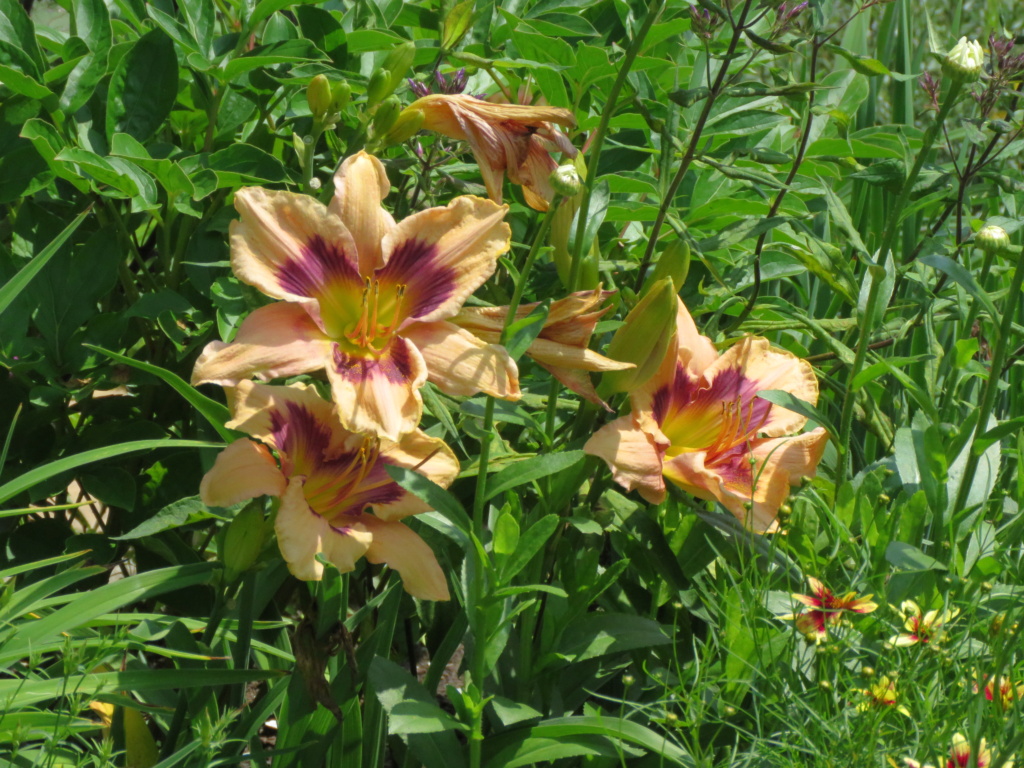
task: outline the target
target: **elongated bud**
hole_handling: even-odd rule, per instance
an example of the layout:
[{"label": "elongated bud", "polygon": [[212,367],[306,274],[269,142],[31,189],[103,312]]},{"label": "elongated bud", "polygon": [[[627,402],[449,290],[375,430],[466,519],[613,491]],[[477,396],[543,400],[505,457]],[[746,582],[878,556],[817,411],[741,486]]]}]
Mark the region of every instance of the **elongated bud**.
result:
[{"label": "elongated bud", "polygon": [[571,197],[579,193],[582,189],[582,181],[575,165],[570,163],[560,166],[550,173],[549,182],[556,193],[566,197]]},{"label": "elongated bud", "polygon": [[943,72],[949,77],[962,83],[970,83],[978,80],[981,74],[984,62],[984,53],[980,44],[976,41],[969,41],[964,35],[942,61]]},{"label": "elongated bud", "polygon": [[371,123],[372,131],[374,137],[382,137],[395,125],[402,110],[401,104],[398,97],[392,95],[386,98],[378,107]]},{"label": "elongated bud", "polygon": [[412,66],[416,52],[415,44],[409,40],[392,49],[384,61],[383,68],[390,72],[388,93],[393,92],[403,80]]},{"label": "elongated bud", "polygon": [[331,109],[332,97],[330,82],[325,75],[320,74],[313,77],[306,89],[307,103],[313,118],[322,122]]},{"label": "elongated bud", "polygon": [[346,81],[336,81],[331,86],[331,101],[330,110],[332,114],[338,114],[344,111],[350,101],[351,95],[351,85]]},{"label": "elongated bud", "polygon": [[1010,244],[1009,234],[1002,228],[996,225],[984,225],[975,236],[975,245],[980,249],[988,253],[997,254],[1005,252]]},{"label": "elongated bud", "polygon": [[387,68],[382,68],[375,71],[371,76],[367,86],[366,96],[367,100],[366,104],[368,109],[372,108],[378,104],[391,93],[390,80],[391,82],[391,73]]},{"label": "elongated bud", "polygon": [[[406,108],[399,114],[397,119],[381,141],[381,146],[386,147],[405,142],[417,133],[422,127],[425,117],[424,111],[417,109]],[[378,116],[381,110],[379,108]]]},{"label": "elongated bud", "polygon": [[676,294],[680,291],[688,274],[691,258],[690,245],[685,241],[677,239],[671,242],[662,253],[650,275],[646,280],[640,295],[645,295],[660,281],[666,278],[671,278]]},{"label": "elongated bud", "polygon": [[242,509],[227,527],[223,541],[222,560],[225,566],[225,580],[229,583],[233,582],[243,573],[254,565],[267,539],[268,527],[258,501],[252,502]]},{"label": "elongated bud", "polygon": [[624,323],[616,332],[604,354],[615,360],[634,363],[635,369],[604,372],[600,387],[609,393],[630,391],[643,384],[656,372],[668,351],[675,332],[677,305],[676,292],[671,278],[663,278],[652,286],[650,290],[626,316]]}]

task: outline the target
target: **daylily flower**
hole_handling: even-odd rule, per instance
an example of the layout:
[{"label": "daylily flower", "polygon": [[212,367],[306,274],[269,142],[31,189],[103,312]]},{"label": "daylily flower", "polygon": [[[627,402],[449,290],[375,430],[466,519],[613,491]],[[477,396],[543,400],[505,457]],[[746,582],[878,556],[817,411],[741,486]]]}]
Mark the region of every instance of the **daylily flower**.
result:
[{"label": "daylily flower", "polygon": [[[985,698],[989,701],[994,701],[998,703],[1001,709],[1005,709],[1020,701],[1024,695],[1024,683],[1013,684],[1011,678],[1001,675],[993,677],[987,675],[982,678],[984,682],[983,690]],[[980,687],[976,679],[973,685],[974,692],[978,692]]]},{"label": "daylily flower", "polygon": [[790,353],[770,346],[766,339],[747,336],[720,355],[708,338],[700,335],[684,305],[679,301],[676,322],[676,338],[657,373],[631,394],[632,413],[606,424],[584,445],[585,452],[604,458],[617,482],[652,503],[660,503],[666,496],[665,478],[700,498],[717,500],[752,530],[768,533],[777,527],[775,518],[792,485],[813,474],[825,448],[828,433],[822,428],[789,437],[805,425],[807,418],[757,397],[761,390],[782,389],[811,404],[817,401],[818,387],[811,365]]},{"label": "daylily flower", "polygon": [[837,596],[819,580],[813,577],[807,577],[812,594],[808,595],[793,593],[791,597],[812,609],[798,614],[787,614],[779,619],[795,619],[797,629],[808,638],[820,643],[826,638],[828,626],[838,626],[842,621],[844,612],[848,611],[863,614],[873,612],[879,606],[871,600],[872,595],[858,596],[856,592],[849,592],[842,596]]},{"label": "daylily flower", "polygon": [[940,628],[958,615],[959,610],[955,608],[944,611],[934,610],[924,613],[919,605],[911,599],[901,602],[899,612],[904,621],[904,627],[907,631],[894,636],[888,641],[896,646],[910,646],[919,642],[925,644],[935,641],[941,641],[945,633]]},{"label": "daylily flower", "polygon": [[[527,349],[526,354],[551,373],[567,387],[595,404],[607,407],[598,395],[590,379],[589,371],[623,370],[634,367],[631,363],[620,362],[606,357],[588,348],[596,323],[608,308],[597,308],[612,292],[598,289],[578,292],[551,303],[548,315],[540,333]],[[465,307],[450,321],[486,342],[498,343],[508,311],[508,306],[494,307]],[[523,319],[537,307],[537,303],[519,305],[515,319]]]},{"label": "daylily flower", "polygon": [[466,95],[431,94],[418,99],[408,106],[406,110],[421,110],[425,115],[422,128],[458,140],[467,141],[480,169],[489,197],[499,204],[502,200],[502,182],[506,170],[512,183],[522,185],[526,202],[533,209],[546,211],[554,195],[548,176],[559,166],[550,153],[560,151],[573,158],[577,151],[566,137],[552,123],[569,127],[575,126],[575,119],[569,110],[550,106],[511,104],[497,104]]},{"label": "daylily flower", "polygon": [[348,430],[376,434],[394,441],[415,428],[423,412],[419,388],[427,379],[449,394],[470,395],[480,391],[510,400],[520,397],[516,367],[503,348],[483,342],[447,321],[493,272],[499,255],[508,249],[511,229],[502,221],[507,208],[477,197],[459,196],[446,207],[424,210],[396,223],[380,204],[390,187],[381,162],[362,151],[344,161],[335,176],[336,193],[328,208],[309,196],[256,188],[239,189],[234,200],[242,219],[231,224],[232,267],[239,279],[282,301],[259,308],[244,320],[233,343],[212,342],[203,350],[193,373],[193,384],[211,382],[227,386],[256,375],[266,380],[326,369],[341,421]]},{"label": "daylily flower", "polygon": [[[985,738],[980,740],[977,756],[972,755],[969,741],[960,733],[956,733],[953,737],[950,755],[945,764],[945,768],[988,768],[991,764],[992,758],[991,751],[987,748]],[[910,758],[904,758],[905,765],[909,768],[934,768],[929,765],[923,765],[917,761]],[[1014,762],[1012,759],[1003,763],[1005,768],[1013,768]]]},{"label": "daylily flower", "polygon": [[231,443],[219,456],[201,482],[200,495],[206,505],[224,507],[267,494],[281,500],[275,523],[279,547],[291,573],[303,580],[320,580],[325,566],[316,558],[319,554],[343,572],[352,571],[358,558],[364,556],[372,563],[385,563],[401,574],[406,591],[420,599],[447,600],[449,595],[445,577],[428,545],[400,520],[429,508],[394,482],[384,469],[387,464],[411,468],[445,487],[458,475],[459,463],[445,443],[416,430],[397,442],[354,434],[341,426],[335,406],[301,383],[283,387],[240,381],[235,394],[234,417],[226,426],[246,432],[260,442],[244,438]]},{"label": "daylily flower", "polygon": [[870,688],[861,691],[865,698],[857,706],[857,711],[866,711],[874,709],[894,706],[897,711],[907,716],[911,715],[904,705],[896,705],[897,698],[896,681],[883,674]]}]

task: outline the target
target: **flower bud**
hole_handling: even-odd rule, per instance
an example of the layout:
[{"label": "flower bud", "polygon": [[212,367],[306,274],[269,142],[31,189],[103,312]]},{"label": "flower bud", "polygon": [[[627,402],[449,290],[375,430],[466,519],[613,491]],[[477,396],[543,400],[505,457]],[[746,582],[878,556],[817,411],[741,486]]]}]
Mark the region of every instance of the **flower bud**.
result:
[{"label": "flower bud", "polygon": [[1009,234],[1002,228],[996,225],[984,225],[975,236],[975,244],[978,248],[987,253],[995,254],[1004,253],[1010,244]]},{"label": "flower bud", "polygon": [[961,37],[959,41],[947,55],[942,64],[943,72],[948,76],[962,83],[968,83],[976,81],[981,76],[984,60],[984,54],[981,45],[976,41],[968,41],[966,37]]},{"label": "flower bud", "polygon": [[306,90],[307,103],[314,119],[322,121],[330,111],[332,99],[331,86],[329,81],[325,75],[318,73],[309,83]]},{"label": "flower bud", "polygon": [[382,137],[395,125],[402,110],[401,104],[398,97],[392,95],[388,97],[378,106],[371,123],[372,132],[374,137]]},{"label": "flower bud", "polygon": [[258,501],[245,506],[235,517],[227,527],[223,540],[222,559],[225,566],[225,578],[228,583],[233,582],[255,563],[267,538],[268,528]]},{"label": "flower bud", "polygon": [[368,83],[366,93],[367,103],[367,108],[372,108],[378,104],[391,93],[390,83],[391,77],[391,72],[384,67],[375,71],[371,76]]},{"label": "flower bud", "polygon": [[331,84],[331,101],[330,110],[332,114],[338,114],[344,111],[350,101],[351,93],[351,87],[347,81],[337,81]]},{"label": "flower bud", "polygon": [[570,163],[558,167],[549,175],[549,182],[556,193],[566,197],[570,197],[574,196],[580,192],[582,188],[582,180],[574,165]]},{"label": "flower bud", "polygon": [[389,79],[389,93],[393,92],[403,80],[411,67],[415,58],[416,46],[412,41],[406,41],[392,49],[384,61],[383,66],[390,74]]},{"label": "flower bud", "polygon": [[651,289],[626,316],[624,323],[616,332],[609,344],[606,354],[614,360],[633,363],[636,367],[632,369],[604,372],[601,387],[609,393],[629,391],[643,384],[654,375],[667,353],[675,333],[677,305],[676,292],[671,278],[665,278],[655,284]]},{"label": "flower bud", "polygon": [[666,277],[670,278],[677,293],[681,290],[688,274],[691,260],[691,251],[688,243],[677,238],[667,246],[658,259],[650,275],[646,280],[640,294],[645,295],[653,285]]},{"label": "flower bud", "polygon": [[[419,132],[423,124],[425,116],[423,110],[406,108],[398,116],[394,123],[381,141],[381,146],[385,147],[403,143]],[[379,115],[381,110],[377,110]]]}]

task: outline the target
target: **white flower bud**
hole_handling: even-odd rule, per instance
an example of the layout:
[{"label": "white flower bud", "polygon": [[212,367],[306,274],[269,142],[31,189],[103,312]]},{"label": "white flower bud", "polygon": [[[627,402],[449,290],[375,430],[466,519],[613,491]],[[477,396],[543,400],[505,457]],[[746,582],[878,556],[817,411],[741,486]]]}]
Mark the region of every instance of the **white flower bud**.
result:
[{"label": "white flower bud", "polygon": [[560,166],[550,174],[549,181],[553,189],[559,194],[566,197],[572,197],[579,193],[582,187],[582,182],[578,172],[574,165],[570,164]]},{"label": "white flower bud", "polygon": [[986,252],[998,254],[1006,250],[1010,243],[1009,236],[1003,228],[995,225],[986,225],[978,231],[975,237],[975,245],[980,249]]},{"label": "white flower bud", "polygon": [[982,47],[977,41],[968,41],[966,37],[962,37],[948,54],[943,64],[943,71],[947,76],[965,83],[974,82],[980,77],[984,62],[984,55]]}]

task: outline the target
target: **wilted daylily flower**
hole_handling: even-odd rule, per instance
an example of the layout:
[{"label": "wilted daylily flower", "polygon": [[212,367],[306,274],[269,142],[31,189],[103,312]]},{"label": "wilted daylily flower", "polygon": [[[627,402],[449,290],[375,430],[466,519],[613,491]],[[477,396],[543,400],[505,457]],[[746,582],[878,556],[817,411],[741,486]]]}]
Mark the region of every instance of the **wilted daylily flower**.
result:
[{"label": "wilted daylily flower", "polygon": [[808,419],[757,397],[759,391],[782,389],[811,404],[817,401],[818,385],[810,365],[789,352],[773,348],[766,339],[746,336],[720,356],[709,339],[699,334],[683,303],[678,302],[676,337],[656,374],[631,393],[632,413],[604,425],[583,447],[586,452],[606,460],[616,481],[629,490],[636,489],[650,503],[660,503],[666,496],[665,478],[700,498],[717,500],[751,529],[762,533],[776,529],[776,516],[792,485],[815,473],[828,436],[822,427],[804,434],[788,436],[802,428]]},{"label": "wilted daylily flower", "polygon": [[794,593],[791,597],[812,609],[798,614],[789,614],[778,618],[785,619],[795,619],[797,629],[803,634],[818,643],[826,639],[828,626],[836,626],[840,624],[846,611],[863,614],[872,612],[878,608],[877,604],[871,601],[872,594],[860,597],[854,592],[849,592],[842,596],[837,596],[820,581],[813,577],[807,577],[812,594],[808,595]]},{"label": "wilted daylily flower", "polygon": [[421,127],[454,139],[467,141],[480,169],[489,197],[500,204],[502,200],[502,182],[506,170],[512,183],[522,185],[527,204],[537,210],[546,211],[554,195],[548,176],[559,166],[550,153],[559,151],[573,157],[577,151],[565,135],[552,125],[575,126],[575,119],[569,110],[555,107],[514,104],[497,104],[465,95],[432,94],[418,99],[406,108],[410,111],[421,110],[425,117]]},{"label": "wilted daylily flower", "polygon": [[[459,463],[444,443],[417,430],[396,442],[354,434],[342,427],[333,404],[321,398],[313,388],[300,384],[283,387],[240,381],[236,393],[233,419],[227,426],[247,433],[261,442],[243,438],[228,445],[201,482],[200,495],[206,505],[224,507],[266,494],[281,499],[275,522],[278,544],[291,572],[302,580],[320,580],[324,566],[316,557],[321,555],[343,572],[352,571],[358,558],[365,556],[372,563],[385,563],[401,574],[406,591],[420,599],[447,600],[449,595],[445,578],[432,551],[418,535],[400,521],[405,517],[428,510],[425,504],[393,482],[384,467],[389,464],[413,469],[445,487],[458,475]],[[277,452],[276,461],[269,448]]]},{"label": "wilted daylily flower", "polygon": [[[980,739],[978,752],[977,756],[972,755],[969,741],[960,733],[956,733],[953,738],[950,755],[945,764],[945,768],[988,768],[991,764],[992,758],[991,751],[987,748],[985,738]],[[917,761],[910,758],[904,758],[904,762],[907,768],[934,768],[929,765],[923,765]],[[1003,763],[1004,768],[1013,768],[1014,762],[1011,758]]]},{"label": "wilted daylily flower", "polygon": [[904,621],[904,627],[907,631],[894,636],[888,641],[896,646],[910,646],[919,642],[925,644],[935,641],[941,641],[944,633],[939,629],[958,615],[959,610],[955,608],[944,611],[934,610],[924,613],[918,604],[912,600],[906,600],[900,605],[899,613]]},{"label": "wilted daylily flower", "polygon": [[259,308],[244,320],[233,343],[211,342],[202,353],[193,372],[193,384],[210,382],[228,386],[253,376],[269,379],[326,369],[341,421],[350,431],[376,434],[394,440],[416,428],[423,410],[419,389],[427,379],[449,394],[468,395],[481,391],[511,400],[519,397],[517,369],[503,348],[483,342],[447,321],[493,272],[499,255],[508,249],[511,229],[503,221],[506,208],[477,197],[459,196],[446,207],[420,211],[398,223],[380,206],[390,187],[381,162],[362,151],[344,161],[335,176],[336,193],[328,208],[309,196],[256,188],[239,189],[234,200],[242,219],[231,224],[232,268],[239,278],[281,302]]},{"label": "wilted daylily flower", "polygon": [[[602,291],[599,287],[591,291],[581,291],[559,300],[552,302],[541,332],[525,352],[567,387],[595,404],[607,407],[594,389],[588,372],[632,369],[632,364],[613,360],[590,350],[588,346],[597,321],[608,309],[597,309],[612,292]],[[508,311],[508,306],[495,307],[464,307],[451,321],[486,342],[498,343]],[[537,303],[519,305],[515,319],[523,319],[537,307]]]}]

